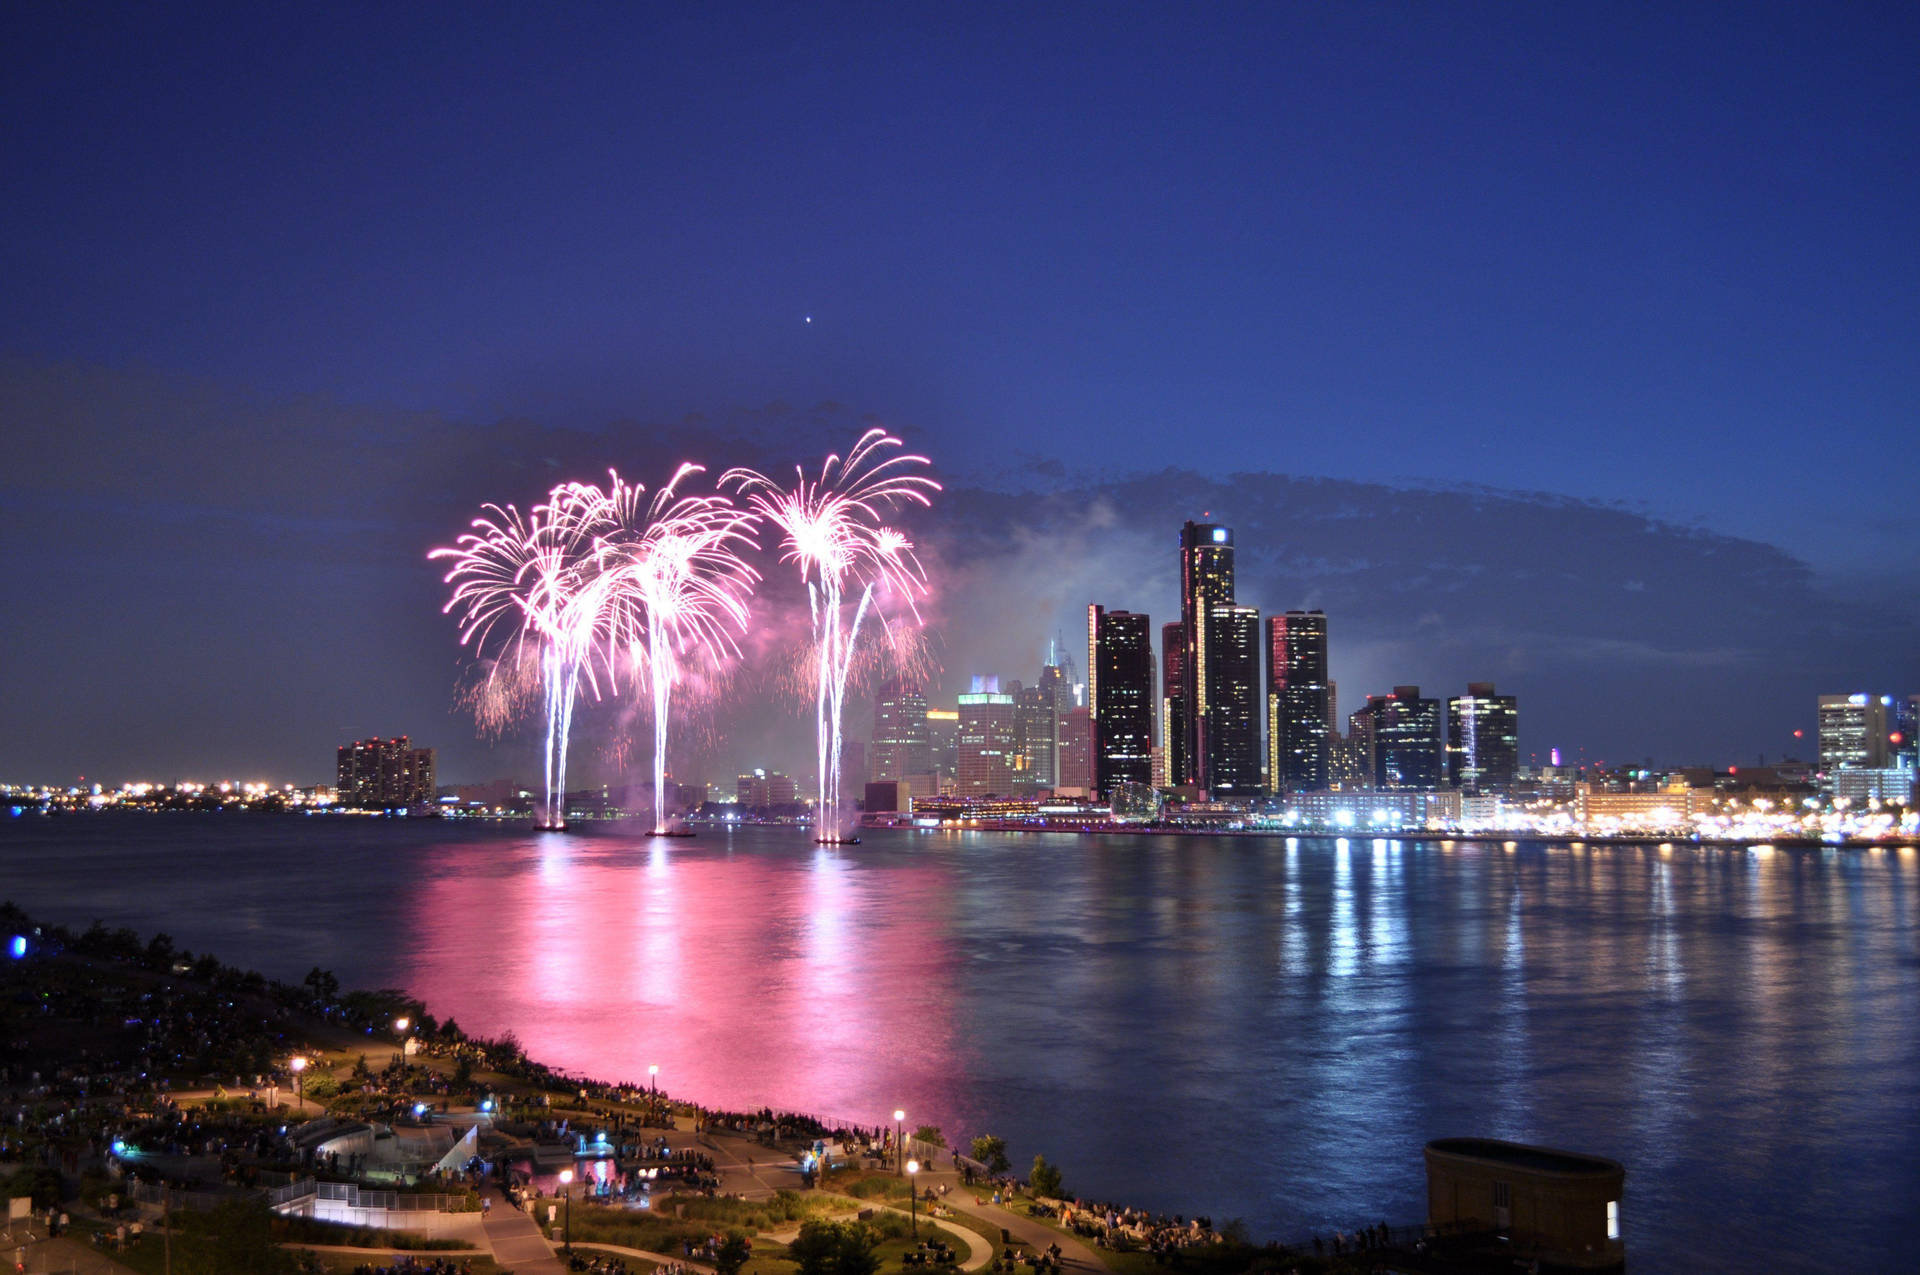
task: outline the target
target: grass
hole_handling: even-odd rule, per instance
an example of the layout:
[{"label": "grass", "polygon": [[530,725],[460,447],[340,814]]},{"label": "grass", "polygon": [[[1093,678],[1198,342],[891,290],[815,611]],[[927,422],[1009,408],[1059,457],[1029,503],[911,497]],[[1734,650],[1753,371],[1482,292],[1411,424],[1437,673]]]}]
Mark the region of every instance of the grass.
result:
[{"label": "grass", "polygon": [[[637,1210],[576,1204],[572,1221],[573,1237],[675,1256],[681,1255],[683,1242],[703,1243],[713,1232],[741,1232],[751,1238],[793,1227],[810,1218],[838,1216],[851,1212],[855,1206],[829,1195],[781,1191],[770,1199],[755,1201],[697,1197],[663,1197],[655,1210]],[[684,1206],[685,1217],[675,1216],[674,1206]],[[756,1253],[763,1241],[755,1239]]]},{"label": "grass", "polygon": [[[369,1258],[363,1255],[330,1253],[312,1255],[318,1266],[330,1275],[351,1275],[356,1268],[370,1262]],[[488,1256],[453,1255],[457,1261],[470,1264],[471,1275],[512,1275],[512,1269],[500,1265]],[[636,1270],[636,1275],[643,1275],[652,1268],[633,1259],[627,1259],[629,1270]]]}]

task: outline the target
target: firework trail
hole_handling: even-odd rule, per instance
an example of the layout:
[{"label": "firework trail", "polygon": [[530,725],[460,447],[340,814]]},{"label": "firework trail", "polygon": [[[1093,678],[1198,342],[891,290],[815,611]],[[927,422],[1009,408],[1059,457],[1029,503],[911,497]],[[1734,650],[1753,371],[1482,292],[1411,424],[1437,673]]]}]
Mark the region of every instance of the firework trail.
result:
[{"label": "firework trail", "polygon": [[819,784],[815,839],[830,843],[841,841],[841,719],[845,692],[860,629],[877,596],[897,595],[918,618],[913,599],[925,589],[925,578],[909,539],[883,520],[902,505],[928,506],[941,485],[912,468],[929,464],[924,456],[888,453],[902,444],[881,429],[866,432],[844,460],[836,454],[826,458],[815,480],[797,466],[795,484],[786,488],[756,471],[737,467],[722,475],[720,485],[736,484],[752,512],[780,527],[784,562],[793,562],[807,586],[817,658],[813,668]]},{"label": "firework trail", "polygon": [[622,628],[637,635],[629,646],[635,663],[643,667],[652,692],[654,832],[665,832],[665,764],[672,693],[689,664],[710,667],[740,653],[729,626],[745,631],[748,616],[747,599],[758,576],[740,554],[759,547],[752,534],[755,519],[724,497],[681,495],[677,487],[686,476],[705,472],[704,467],[686,463],[656,495],[643,516],[628,518],[628,511],[637,509],[638,489],[616,493],[611,508],[619,528],[637,527],[637,534],[616,536],[613,543],[621,611],[634,621]]},{"label": "firework trail", "polygon": [[[602,535],[609,507],[608,496],[590,484],[566,483],[552,489],[547,500],[524,515],[513,505],[487,505],[454,546],[435,549],[427,556],[452,562],[443,582],[454,587],[444,612],[461,611],[461,644],[494,659],[491,677],[514,678],[536,668],[545,710],[544,798],[538,826],[564,828],[568,740],[574,703],[584,683],[597,694],[595,659],[598,655],[612,677],[619,634],[616,577],[605,569],[608,545]],[[482,693],[482,704],[510,696],[491,697]]]}]

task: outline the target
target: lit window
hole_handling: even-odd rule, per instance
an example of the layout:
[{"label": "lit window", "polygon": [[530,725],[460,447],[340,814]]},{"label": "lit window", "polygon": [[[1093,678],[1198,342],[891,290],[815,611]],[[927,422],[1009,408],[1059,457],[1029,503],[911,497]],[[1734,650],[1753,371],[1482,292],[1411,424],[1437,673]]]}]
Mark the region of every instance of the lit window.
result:
[{"label": "lit window", "polygon": [[1607,1202],[1607,1238],[1611,1241],[1619,1241],[1620,1235],[1619,1200]]}]

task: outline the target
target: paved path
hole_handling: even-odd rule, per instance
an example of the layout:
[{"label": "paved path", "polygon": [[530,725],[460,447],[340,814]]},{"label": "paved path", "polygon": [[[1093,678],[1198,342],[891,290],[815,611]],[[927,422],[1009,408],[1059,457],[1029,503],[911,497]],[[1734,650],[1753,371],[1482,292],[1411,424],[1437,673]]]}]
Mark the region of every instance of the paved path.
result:
[{"label": "paved path", "polygon": [[[494,1202],[484,1221],[484,1232],[496,1262],[519,1275],[566,1275],[565,1266],[544,1236],[534,1217],[518,1209],[494,1186],[487,1189]],[[546,1201],[536,1202],[540,1218],[544,1221]]]},{"label": "paved path", "polygon": [[679,1257],[622,1246],[595,1242],[574,1241],[575,1250],[588,1249],[646,1260],[662,1266],[676,1264],[697,1272],[706,1273],[713,1271],[711,1266]]},{"label": "paved path", "polygon": [[0,1237],[0,1255],[4,1255],[4,1271],[14,1272],[16,1260],[23,1260],[26,1272],[35,1275],[138,1275],[135,1271],[108,1256],[90,1244],[65,1238],[38,1241],[24,1246]]},{"label": "paved path", "polygon": [[1005,1230],[1017,1241],[1022,1241],[1035,1250],[1043,1250],[1056,1243],[1062,1250],[1062,1265],[1100,1272],[1109,1269],[1096,1253],[1077,1237],[999,1206],[978,1203],[968,1187],[958,1186],[938,1201],[946,1207],[979,1218]]}]

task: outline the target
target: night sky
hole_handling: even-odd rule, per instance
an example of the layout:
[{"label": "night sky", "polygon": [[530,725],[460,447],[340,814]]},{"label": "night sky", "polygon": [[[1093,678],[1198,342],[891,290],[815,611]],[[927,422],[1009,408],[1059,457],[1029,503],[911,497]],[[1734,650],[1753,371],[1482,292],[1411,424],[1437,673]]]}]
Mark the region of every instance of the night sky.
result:
[{"label": "night sky", "polygon": [[[1820,691],[1920,689],[1920,213],[1920,8],[1909,5],[1674,6],[995,6],[751,7],[13,6],[0,15],[0,542],[7,568],[0,660],[0,781],[213,775],[323,781],[344,738],[404,732],[440,748],[445,779],[536,773],[524,738],[487,745],[451,707],[460,665],[436,573],[423,560],[487,498],[531,503],[557,478],[621,470],[650,482],[683,456],[777,467],[844,444],[875,419],[929,453],[951,491],[916,527],[939,579],[932,615],[950,690],[974,672],[1030,677],[1055,632],[1078,645],[1089,600],[1173,618],[1177,525],[1204,512],[1237,527],[1246,601],[1328,608],[1342,705],[1406,681],[1445,695],[1488,677],[1521,696],[1522,752],[1727,763],[1790,750]],[[718,777],[748,763],[810,769],[811,731],[800,706],[724,709],[685,766]],[[618,723],[604,710],[582,724],[589,776]]]}]

